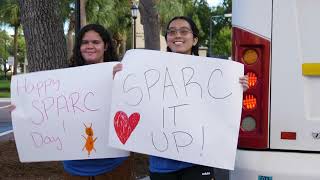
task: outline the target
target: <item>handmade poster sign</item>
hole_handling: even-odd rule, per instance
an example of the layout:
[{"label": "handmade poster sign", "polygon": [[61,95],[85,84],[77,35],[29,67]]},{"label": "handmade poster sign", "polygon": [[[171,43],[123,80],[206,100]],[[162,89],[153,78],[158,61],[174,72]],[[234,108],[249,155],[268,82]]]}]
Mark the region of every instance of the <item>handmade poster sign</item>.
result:
[{"label": "handmade poster sign", "polygon": [[21,162],[63,160],[88,159],[128,156],[128,152],[111,148],[107,145],[112,83],[112,70],[114,63],[103,63],[99,64],[79,67],[48,71],[38,72],[22,75],[13,76],[11,83],[11,102],[16,105],[16,109],[12,112],[13,129],[20,160]]},{"label": "handmade poster sign", "polygon": [[234,165],[242,105],[242,96],[243,90],[238,78],[244,75],[242,64],[226,60],[147,50],[133,50],[126,53],[123,62],[123,70],[116,74],[113,87],[110,128],[110,145],[117,148],[167,158],[203,165],[228,169],[233,169]]}]

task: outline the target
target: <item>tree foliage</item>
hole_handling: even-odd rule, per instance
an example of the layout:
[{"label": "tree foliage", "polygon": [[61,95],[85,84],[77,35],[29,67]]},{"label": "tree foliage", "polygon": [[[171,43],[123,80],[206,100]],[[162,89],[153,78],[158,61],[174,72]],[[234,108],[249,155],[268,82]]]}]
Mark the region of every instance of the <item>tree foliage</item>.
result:
[{"label": "tree foliage", "polygon": [[231,53],[231,46],[232,48],[231,39],[231,29],[228,27],[226,26],[222,28],[215,37],[213,43],[218,45],[216,45],[214,46],[213,53],[215,56],[226,58],[230,57]]},{"label": "tree foliage", "polygon": [[14,63],[13,74],[16,74],[17,72],[17,66],[18,62],[17,53],[18,46],[17,42],[18,36],[18,32],[20,25],[20,9],[18,4],[18,0],[1,0],[0,3],[0,22],[3,24],[8,25],[14,28],[14,50],[13,54],[14,58]]},{"label": "tree foliage", "polygon": [[8,25],[12,27],[16,27],[15,26],[19,27],[20,25],[20,12],[18,4],[18,0],[1,0],[0,3],[0,23]]},{"label": "tree foliage", "polygon": [[2,63],[8,59],[9,55],[9,50],[8,52],[9,47],[10,37],[6,31],[2,30],[0,30],[0,58],[2,61]]},{"label": "tree foliage", "polygon": [[100,24],[106,27],[109,31],[113,33],[113,38],[119,55],[121,56],[124,54],[126,45],[127,38],[130,31],[131,23],[130,7],[130,3],[126,0],[91,0],[87,1],[86,8],[87,19],[88,23],[95,23]]},{"label": "tree foliage", "polygon": [[[163,34],[169,20],[173,17],[182,15],[191,17],[195,22],[200,30],[199,39],[200,45],[209,47],[209,42],[213,43],[212,50],[214,55],[229,56],[231,51],[231,22],[230,18],[223,18],[224,13],[225,14],[231,13],[231,0],[224,0],[222,4],[217,7],[209,7],[206,0],[153,0],[147,8],[156,10],[154,16],[152,16],[160,22],[155,29],[160,29]],[[96,23],[104,25],[107,29],[113,33],[113,37],[119,49],[121,49],[119,53],[123,55],[126,45],[126,41],[131,41],[131,37],[132,29],[130,9],[131,7],[130,1],[126,0],[88,0],[86,3],[86,18],[88,23]],[[0,0],[0,24],[5,24],[13,27],[15,26],[20,27],[20,11],[17,5],[18,0]],[[69,22],[70,26],[68,35],[72,38],[67,42],[73,42],[74,22],[75,9],[74,0],[59,0],[59,8],[63,22]],[[19,37],[17,32],[17,60],[21,61],[25,53],[26,52],[22,52],[23,44],[22,37]],[[149,31],[147,30],[145,35],[146,37],[155,37],[156,31]],[[145,21],[151,20],[149,16],[141,20],[146,22],[145,27],[151,28],[150,23]],[[140,5],[147,5],[151,1],[140,0]],[[8,54],[1,53],[4,48],[0,45],[0,56],[7,56]],[[151,38],[150,38],[148,39],[152,43],[159,43]],[[210,23],[212,26],[212,35],[210,38]],[[13,48],[9,47],[10,51],[13,52]],[[70,50],[74,45],[69,45]]]}]

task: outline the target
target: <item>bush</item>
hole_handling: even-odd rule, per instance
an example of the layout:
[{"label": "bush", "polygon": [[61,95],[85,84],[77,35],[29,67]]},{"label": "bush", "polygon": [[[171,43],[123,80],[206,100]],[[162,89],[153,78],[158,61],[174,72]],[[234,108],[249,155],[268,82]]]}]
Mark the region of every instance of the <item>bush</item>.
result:
[{"label": "bush", "polygon": [[7,77],[6,78],[4,74],[0,74],[0,80],[11,80],[11,74],[9,73],[7,73]]}]

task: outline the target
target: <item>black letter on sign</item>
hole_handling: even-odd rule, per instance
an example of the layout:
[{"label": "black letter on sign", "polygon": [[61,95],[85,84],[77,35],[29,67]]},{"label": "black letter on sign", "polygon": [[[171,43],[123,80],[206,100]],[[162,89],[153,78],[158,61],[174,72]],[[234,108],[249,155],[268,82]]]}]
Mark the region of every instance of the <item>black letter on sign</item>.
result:
[{"label": "black letter on sign", "polygon": [[163,131],[164,138],[165,136],[166,144],[166,145],[164,149],[162,149],[162,150],[157,148],[155,144],[153,136],[153,132],[151,132],[152,143],[156,150],[160,152],[163,152],[167,150],[168,148],[168,139],[165,133]]},{"label": "black letter on sign", "polygon": [[[171,78],[167,67],[166,66],[166,70],[164,82],[163,97],[164,100],[165,88],[172,86],[173,89],[177,98],[178,98],[178,96],[176,90],[174,86]],[[170,85],[166,85],[167,74],[171,83]]]},{"label": "black letter on sign", "polygon": [[[146,71],[144,74],[147,87],[149,97],[149,101],[151,99],[150,96],[150,90],[149,92],[150,88],[152,88],[159,80],[160,76],[160,72],[158,70],[154,69],[149,69],[151,70]],[[148,72],[153,72],[151,71],[155,71],[157,74],[158,75],[157,80],[150,85],[149,86],[147,76]]]},{"label": "black letter on sign", "polygon": [[214,73],[219,72],[220,72],[220,76],[223,77],[223,72],[219,69],[215,69],[211,74],[209,80],[208,79],[208,84],[207,89],[208,87],[208,93],[212,98],[217,99],[224,99],[232,95],[232,92],[231,92],[228,94],[224,96],[220,97],[215,97],[212,93],[211,95],[210,88],[210,82],[212,77]]},{"label": "black letter on sign", "polygon": [[[172,132],[172,134],[174,138],[176,146],[177,151],[179,154],[179,149],[177,148],[181,147],[185,147],[188,146],[193,142],[193,138],[189,133],[181,131],[174,131],[176,132]],[[181,141],[186,143],[184,144],[178,144],[177,139],[176,137],[178,137],[176,136],[180,134],[181,135],[180,140],[183,140]],[[187,144],[185,139],[181,139],[183,138],[182,135],[185,135],[190,138],[190,142],[188,143]]]},{"label": "black letter on sign", "polygon": [[[191,80],[193,77],[194,73],[194,69],[190,67],[186,67],[181,70],[182,72],[182,76],[183,76],[185,91],[187,97],[188,95],[187,88],[186,88],[187,86],[192,84],[196,86],[197,85],[198,85],[200,89],[201,99],[202,97],[202,88],[200,84],[196,82],[192,82]],[[185,70],[184,72],[185,69],[190,69],[192,73],[187,82],[186,83],[185,76],[185,72],[184,74]]]},{"label": "black letter on sign", "polygon": [[127,76],[124,81],[123,88],[123,92],[126,93],[130,92],[131,91],[136,89],[140,94],[140,98],[137,103],[133,104],[131,104],[127,102],[127,104],[131,106],[135,106],[139,105],[142,100],[143,96],[143,93],[140,87],[135,86],[131,88],[127,89],[125,87],[127,80],[130,76],[134,76],[134,74],[131,74],[127,75]]}]

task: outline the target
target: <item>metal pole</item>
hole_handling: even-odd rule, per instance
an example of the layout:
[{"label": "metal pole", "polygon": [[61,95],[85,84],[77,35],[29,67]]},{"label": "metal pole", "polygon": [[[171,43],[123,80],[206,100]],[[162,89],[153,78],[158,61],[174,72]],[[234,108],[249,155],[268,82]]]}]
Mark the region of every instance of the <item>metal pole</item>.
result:
[{"label": "metal pole", "polygon": [[210,17],[210,24],[209,28],[210,26],[209,33],[209,57],[212,57],[212,21]]},{"label": "metal pole", "polygon": [[134,49],[136,49],[136,18],[132,18],[134,19]]},{"label": "metal pole", "polygon": [[[8,57],[6,61],[3,57],[4,63],[4,74],[5,72],[4,76],[5,74],[5,79],[7,79],[7,66],[6,68]],[[4,39],[5,43],[5,53],[7,50],[7,39]]]},{"label": "metal pole", "polygon": [[80,0],[75,0],[75,36],[77,36],[80,31],[81,27],[81,23],[80,18],[81,20],[80,13]]}]

